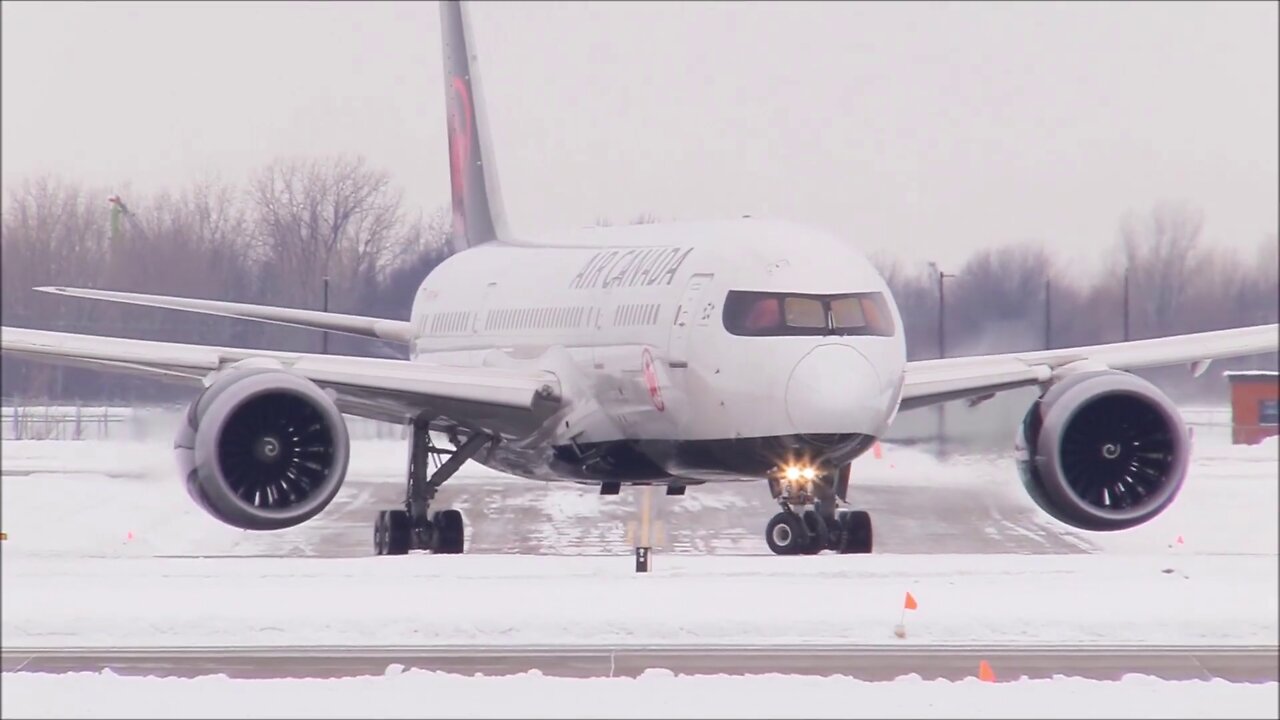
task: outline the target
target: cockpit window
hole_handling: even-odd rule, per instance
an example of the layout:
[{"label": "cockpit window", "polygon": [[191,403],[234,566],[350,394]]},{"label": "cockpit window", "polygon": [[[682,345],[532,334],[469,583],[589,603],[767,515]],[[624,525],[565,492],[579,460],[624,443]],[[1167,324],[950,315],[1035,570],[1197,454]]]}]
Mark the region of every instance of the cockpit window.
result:
[{"label": "cockpit window", "polygon": [[893,336],[895,330],[886,300],[882,294],[876,292],[833,295],[816,295],[730,291],[726,299],[723,317],[726,329],[734,335],[757,336],[803,335],[807,336],[852,335]]},{"label": "cockpit window", "polygon": [[834,298],[830,303],[833,325],[838,328],[854,328],[863,326],[867,324],[866,316],[863,310],[863,300],[855,297]]},{"label": "cockpit window", "polygon": [[758,331],[766,331],[781,325],[780,297],[772,296],[750,298],[748,303],[744,303],[744,310],[740,315],[743,328],[750,333]]},{"label": "cockpit window", "polygon": [[822,301],[816,298],[802,297],[786,297],[783,301],[785,313],[786,326],[794,328],[824,328],[828,327],[827,312]]}]

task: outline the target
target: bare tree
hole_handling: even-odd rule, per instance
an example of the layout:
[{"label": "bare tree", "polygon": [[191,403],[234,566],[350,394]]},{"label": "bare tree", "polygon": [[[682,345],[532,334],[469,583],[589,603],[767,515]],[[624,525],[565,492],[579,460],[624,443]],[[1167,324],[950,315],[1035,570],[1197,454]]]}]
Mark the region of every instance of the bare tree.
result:
[{"label": "bare tree", "polygon": [[979,251],[969,259],[949,282],[955,288],[948,294],[947,323],[966,328],[965,332],[948,333],[948,352],[969,354],[981,352],[1000,352],[1041,347],[1044,335],[1043,325],[1046,283],[1054,274],[1054,261],[1042,245],[1027,242]]},{"label": "bare tree", "polygon": [[1172,331],[1193,274],[1204,261],[1199,245],[1204,221],[1202,213],[1184,204],[1166,203],[1154,207],[1147,218],[1141,218],[1131,213],[1123,220],[1120,232],[1124,264],[1130,271],[1131,315],[1137,334],[1163,334]]},{"label": "bare tree", "polygon": [[[413,298],[424,278],[448,257],[449,214],[445,206],[425,216],[407,217],[387,174],[370,168],[358,157],[275,161],[254,176],[245,190],[207,179],[179,191],[146,196],[121,188],[132,214],[119,232],[111,232],[108,192],[46,177],[20,182],[7,192],[0,230],[0,304],[5,324],[56,330],[254,347],[318,350],[317,332],[165,310],[70,300],[32,292],[34,285],[72,285],[310,307],[319,306],[322,276],[331,277],[331,310],[408,320]],[[1131,213],[1122,221],[1111,264],[1097,277],[1072,283],[1044,247],[1023,243],[979,251],[946,280],[947,355],[1038,348],[1043,341],[1045,279],[1051,279],[1055,346],[1109,342],[1120,338],[1124,267],[1130,269],[1134,337],[1276,322],[1280,287],[1280,245],[1273,231],[1249,254],[1200,247],[1203,216],[1183,205],[1164,204],[1142,217]],[[155,399],[180,396],[161,383],[8,359],[0,365],[4,393],[56,397]],[[880,252],[870,259],[886,280],[903,317],[909,358],[919,359],[937,356],[938,276],[923,265],[909,265]],[[1224,381],[1218,372],[1192,378],[1183,368],[1151,369],[1150,376],[1172,392],[1222,394]],[[334,335],[330,351],[393,356],[404,349],[373,341]],[[1223,360],[1214,367],[1275,367],[1273,355]],[[655,222],[652,213],[633,217],[630,224]]]},{"label": "bare tree", "polygon": [[422,282],[433,269],[447,258],[450,252],[448,242],[451,218],[448,208],[442,206],[428,216],[420,216],[404,228],[395,258],[378,285],[362,304],[362,312],[383,317],[408,319],[415,294]]},{"label": "bare tree", "polygon": [[277,160],[258,173],[250,183],[249,198],[254,211],[256,251],[262,263],[262,287],[265,295],[276,301],[305,305],[315,305],[322,276],[332,277],[335,296],[348,299],[359,296],[366,287],[375,284],[397,253],[396,247],[402,223],[400,193],[392,189],[388,173],[369,168],[362,158],[339,157],[310,160]]}]

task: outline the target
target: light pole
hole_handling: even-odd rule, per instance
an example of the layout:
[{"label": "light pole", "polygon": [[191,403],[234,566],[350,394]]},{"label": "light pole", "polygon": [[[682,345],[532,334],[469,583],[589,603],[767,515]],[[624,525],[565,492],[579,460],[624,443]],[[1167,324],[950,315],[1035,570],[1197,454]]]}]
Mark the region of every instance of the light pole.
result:
[{"label": "light pole", "polygon": [[1049,278],[1045,278],[1044,305],[1044,346],[1046,350],[1052,348],[1051,337],[1051,282]]},{"label": "light pole", "polygon": [[955,274],[942,272],[935,262],[931,261],[927,264],[937,273],[938,281],[938,291],[939,295],[937,337],[939,359],[946,357],[945,346],[945,285],[944,280],[947,278],[955,278]]},{"label": "light pole", "polygon": [[[929,266],[937,272],[939,300],[938,307],[938,348],[939,358],[946,358],[945,333],[945,279],[949,277],[954,278],[955,274],[947,273],[941,270],[935,262],[929,261]],[[945,455],[945,403],[938,403],[937,436],[940,455]]]},{"label": "light pole", "polygon": [[[327,275],[323,277],[323,286],[322,307],[324,312],[328,312],[329,308],[329,289],[330,279]],[[322,330],[322,353],[327,354],[328,339],[329,335],[328,331]]]},{"label": "light pole", "polygon": [[1130,314],[1129,310],[1130,304],[1130,273],[1127,266],[1124,271],[1123,294],[1123,310],[1122,314],[1123,322],[1123,339],[1127,342],[1130,338]]}]

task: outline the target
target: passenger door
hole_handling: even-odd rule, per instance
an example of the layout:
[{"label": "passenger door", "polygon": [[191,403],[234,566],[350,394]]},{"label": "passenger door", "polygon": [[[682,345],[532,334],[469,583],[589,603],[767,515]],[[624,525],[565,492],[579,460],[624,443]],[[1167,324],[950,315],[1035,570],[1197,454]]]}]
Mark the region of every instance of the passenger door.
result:
[{"label": "passenger door", "polygon": [[669,338],[668,363],[671,368],[683,368],[688,366],[689,345],[693,327],[708,325],[714,312],[714,304],[709,304],[704,299],[704,295],[713,278],[713,274],[695,274],[689,280],[681,297],[680,303],[676,310]]}]

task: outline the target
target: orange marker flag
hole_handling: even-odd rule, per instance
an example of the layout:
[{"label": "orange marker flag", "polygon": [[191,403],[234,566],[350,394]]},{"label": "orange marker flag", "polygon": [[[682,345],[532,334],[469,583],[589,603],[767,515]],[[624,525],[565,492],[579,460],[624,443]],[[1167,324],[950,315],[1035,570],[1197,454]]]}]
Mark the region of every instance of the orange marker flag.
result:
[{"label": "orange marker flag", "polygon": [[917,601],[908,590],[905,595],[904,604],[904,609],[910,610],[914,610],[918,608]]},{"label": "orange marker flag", "polygon": [[1184,540],[1182,535],[1178,535],[1176,539],[1176,543],[1180,545],[1184,544]]},{"label": "orange marker flag", "polygon": [[990,664],[985,659],[980,661],[979,665],[978,678],[984,682],[996,682],[996,676]]},{"label": "orange marker flag", "polygon": [[876,441],[873,446],[874,458],[878,460],[883,458],[883,453],[881,445],[879,441]]}]

